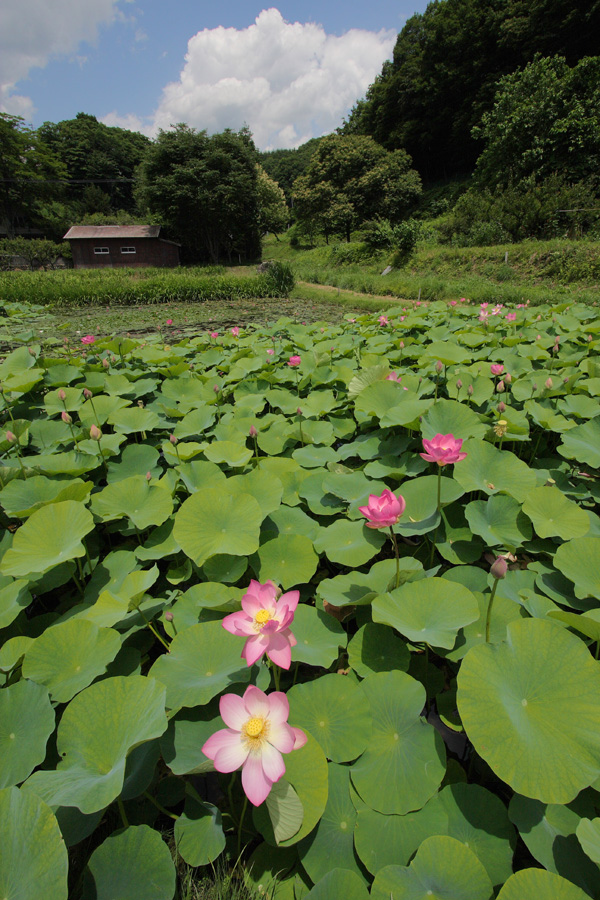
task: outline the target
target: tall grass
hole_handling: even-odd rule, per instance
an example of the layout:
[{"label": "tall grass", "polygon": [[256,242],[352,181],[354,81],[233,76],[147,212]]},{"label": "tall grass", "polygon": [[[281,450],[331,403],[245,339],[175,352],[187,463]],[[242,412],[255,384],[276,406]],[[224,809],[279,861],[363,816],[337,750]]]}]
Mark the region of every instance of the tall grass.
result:
[{"label": "tall grass", "polygon": [[66,307],[157,304],[167,302],[186,302],[276,297],[284,295],[285,291],[280,280],[269,273],[238,276],[224,273],[224,269],[214,267],[193,269],[127,269],[39,272],[24,271],[0,273],[0,302],[32,302],[55,308]]}]

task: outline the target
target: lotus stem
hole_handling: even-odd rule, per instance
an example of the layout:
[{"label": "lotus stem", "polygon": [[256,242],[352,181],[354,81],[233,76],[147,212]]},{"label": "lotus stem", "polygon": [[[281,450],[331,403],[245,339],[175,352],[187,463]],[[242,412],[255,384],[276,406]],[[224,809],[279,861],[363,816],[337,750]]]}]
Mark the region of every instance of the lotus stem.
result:
[{"label": "lotus stem", "polygon": [[120,796],[117,798],[117,802],[119,811],[124,828],[129,828],[129,823],[126,814],[123,802]]},{"label": "lotus stem", "polygon": [[244,796],[244,800],[238,826],[237,845],[237,854],[239,858],[241,851],[242,831],[243,823],[248,804],[248,800],[247,796]]},{"label": "lotus stem", "polygon": [[167,816],[176,821],[179,817],[175,814],[170,812],[155,799],[148,791],[143,791],[144,795],[163,815]]},{"label": "lotus stem", "polygon": [[496,578],[493,585],[490,598],[488,605],[486,618],[485,637],[485,641],[489,643],[490,637],[490,633],[491,615],[493,603],[495,596],[498,583],[500,579]]},{"label": "lotus stem", "polygon": [[390,534],[394,548],[396,564],[396,590],[399,586],[400,578],[399,553],[398,546],[396,537],[393,531],[392,525],[390,527]]}]

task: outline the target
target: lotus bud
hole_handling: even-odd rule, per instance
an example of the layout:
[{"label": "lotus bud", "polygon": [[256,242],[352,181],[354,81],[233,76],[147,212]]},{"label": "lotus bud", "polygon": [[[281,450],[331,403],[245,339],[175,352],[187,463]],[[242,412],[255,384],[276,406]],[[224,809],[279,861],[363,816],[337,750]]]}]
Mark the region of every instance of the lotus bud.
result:
[{"label": "lotus bud", "polygon": [[301,408],[298,407],[297,410],[297,414],[298,416],[302,416],[302,412]]},{"label": "lotus bud", "polygon": [[461,379],[458,379],[456,383],[456,386],[458,390],[461,390],[463,386],[463,383]]},{"label": "lotus bud", "polygon": [[563,384],[568,384],[569,380],[566,376],[563,380]]},{"label": "lotus bud", "polygon": [[249,431],[249,435],[252,439],[256,437],[258,432],[256,428],[253,423],[250,427]]},{"label": "lotus bud", "polygon": [[593,341],[592,340],[592,336],[591,334],[587,336],[586,340],[589,342]]},{"label": "lotus bud", "polygon": [[404,349],[404,345],[405,346],[403,341],[400,341],[399,345],[400,349]]},{"label": "lotus bud", "polygon": [[166,621],[171,622],[173,621],[174,617],[172,611],[169,610],[164,613],[164,617]]},{"label": "lotus bud", "polygon": [[502,393],[500,392],[504,392],[505,389],[505,385],[504,380],[500,380],[497,385],[496,387],[496,391]]},{"label": "lotus bud", "polygon": [[218,394],[220,389],[218,385],[214,385],[213,389],[215,394]]},{"label": "lotus bud", "polygon": [[469,385],[467,389],[469,396],[472,396],[474,391],[473,389],[473,385]]},{"label": "lotus bud", "polygon": [[502,401],[500,401],[498,405],[498,410],[501,414],[502,413],[506,410],[506,406],[504,402]]},{"label": "lotus bud", "polygon": [[545,385],[546,389],[550,390],[553,386],[553,382],[550,376],[548,378],[545,383]]},{"label": "lotus bud", "polygon": [[439,360],[438,360],[435,365],[435,368],[438,373],[442,372],[443,368],[443,363]]},{"label": "lotus bud", "polygon": [[534,392],[537,391],[538,388],[537,383],[533,383],[532,385],[532,389]]},{"label": "lotus bud", "polygon": [[146,475],[145,477],[148,482],[151,480],[152,476],[150,471],[147,471]]},{"label": "lotus bud", "polygon": [[503,557],[498,557],[492,565],[490,571],[492,575],[496,580],[503,579],[506,575],[508,569],[508,565],[506,561]]},{"label": "lotus bud", "polygon": [[64,390],[62,389],[61,388],[58,392],[58,396],[60,400],[64,402],[66,399],[66,394]]},{"label": "lotus bud", "polygon": [[174,434],[172,434],[169,436],[169,440],[171,444],[175,446],[178,442],[178,440]]},{"label": "lotus bud", "polygon": [[507,372],[504,376],[504,379],[505,383],[509,384],[512,382],[512,378],[511,374]]},{"label": "lotus bud", "polygon": [[109,367],[109,360],[106,358],[105,357],[102,361],[102,366],[106,369],[110,368]]},{"label": "lotus bud", "polygon": [[101,430],[93,423],[90,428],[90,438],[97,441],[100,441],[102,434]]},{"label": "lotus bud", "polygon": [[89,389],[85,388],[83,390],[83,395],[86,400],[90,400],[93,396],[92,392]]},{"label": "lotus bud", "polygon": [[72,424],[72,418],[64,409],[61,414],[61,417],[62,421],[68,424]]},{"label": "lotus bud", "polygon": [[8,430],[7,432],[6,430],[6,440],[10,443],[14,442],[16,440],[16,436],[15,435],[12,431]]}]

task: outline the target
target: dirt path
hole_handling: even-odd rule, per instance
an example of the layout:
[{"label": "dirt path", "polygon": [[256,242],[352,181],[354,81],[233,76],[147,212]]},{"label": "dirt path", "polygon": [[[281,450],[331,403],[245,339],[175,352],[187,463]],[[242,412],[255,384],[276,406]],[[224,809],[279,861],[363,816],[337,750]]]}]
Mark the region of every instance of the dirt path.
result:
[{"label": "dirt path", "polygon": [[302,287],[306,287],[321,290],[337,296],[343,295],[349,298],[356,298],[364,300],[382,302],[391,304],[414,304],[415,300],[409,300],[389,295],[380,295],[368,294],[325,284],[318,284],[297,280],[296,285]]}]

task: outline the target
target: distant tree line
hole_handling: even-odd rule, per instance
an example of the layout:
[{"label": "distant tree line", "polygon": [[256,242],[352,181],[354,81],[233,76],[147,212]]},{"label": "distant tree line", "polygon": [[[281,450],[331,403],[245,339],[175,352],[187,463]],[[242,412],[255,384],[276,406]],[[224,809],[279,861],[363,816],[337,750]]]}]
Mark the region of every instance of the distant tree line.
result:
[{"label": "distant tree line", "polygon": [[377,242],[417,233],[411,219],[443,214],[437,232],[443,239],[465,243],[485,243],[600,229],[600,0],[576,4],[569,0],[433,0],[424,13],[411,16],[398,36],[393,56],[335,134],[309,141],[297,149],[258,153],[248,128],[211,135],[179,123],[154,138],[99,123],[94,116],[82,113],[70,120],[31,129],[20,118],[0,113],[0,234],[58,240],[71,224],[125,224],[138,222],[162,224],[165,236],[182,243],[184,261],[248,261],[260,257],[261,237],[266,231],[278,235],[293,222],[296,236],[312,241],[317,237],[349,239],[358,228]]}]

